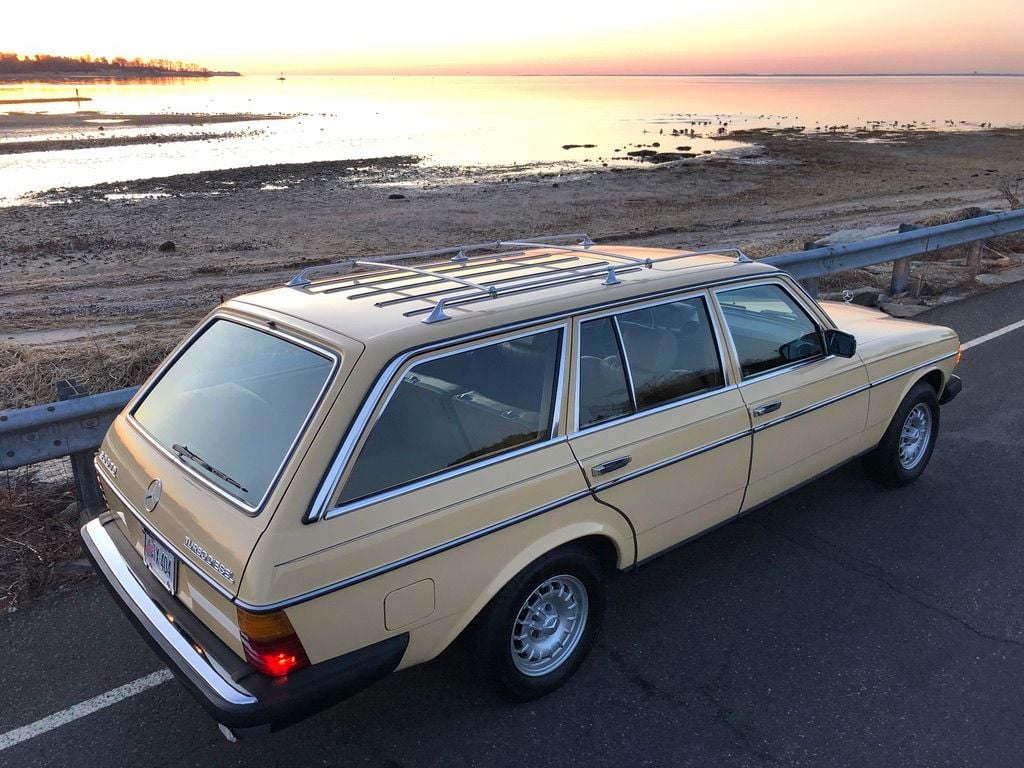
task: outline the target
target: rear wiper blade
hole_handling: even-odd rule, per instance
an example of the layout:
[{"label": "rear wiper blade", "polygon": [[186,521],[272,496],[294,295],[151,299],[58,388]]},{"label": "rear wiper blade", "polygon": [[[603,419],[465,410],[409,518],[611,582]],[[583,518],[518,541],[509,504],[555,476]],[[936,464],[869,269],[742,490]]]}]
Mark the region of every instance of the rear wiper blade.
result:
[{"label": "rear wiper blade", "polygon": [[201,457],[186,446],[174,443],[172,447],[175,452],[179,454],[179,457],[186,457],[192,460],[204,469],[245,493],[249,491],[235,480],[210,464]]}]

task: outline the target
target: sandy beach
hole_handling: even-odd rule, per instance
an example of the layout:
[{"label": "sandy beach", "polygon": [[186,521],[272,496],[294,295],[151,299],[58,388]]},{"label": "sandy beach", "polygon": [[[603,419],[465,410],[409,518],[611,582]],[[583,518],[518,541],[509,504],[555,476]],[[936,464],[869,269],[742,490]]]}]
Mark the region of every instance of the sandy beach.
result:
[{"label": "sandy beach", "polygon": [[[1024,130],[890,133],[884,142],[851,135],[756,131],[729,135],[756,146],[735,157],[701,157],[655,166],[560,175],[519,166],[513,169],[427,168],[411,157],[253,167],[50,192],[39,199],[66,203],[0,208],[0,354],[4,354],[0,407],[16,407],[47,399],[51,379],[72,374],[99,390],[137,381],[190,326],[226,297],[282,283],[303,266],[350,257],[367,257],[450,244],[562,232],[586,232],[596,241],[654,244],[692,248],[739,246],[755,257],[802,248],[804,243],[847,230],[864,237],[911,222],[932,220],[971,207],[1005,209],[1008,203],[999,186],[1015,183],[1024,168]],[[965,294],[981,288],[971,275],[941,270],[945,284],[935,289],[941,271],[919,273],[915,291],[923,296]],[[874,279],[869,274],[835,278],[829,288],[856,287]],[[157,250],[171,240],[174,251]]]}]

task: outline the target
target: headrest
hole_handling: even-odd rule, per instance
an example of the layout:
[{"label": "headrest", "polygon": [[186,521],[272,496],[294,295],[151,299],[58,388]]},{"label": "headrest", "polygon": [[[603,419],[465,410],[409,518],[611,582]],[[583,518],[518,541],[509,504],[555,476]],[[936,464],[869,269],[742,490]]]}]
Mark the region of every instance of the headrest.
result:
[{"label": "headrest", "polygon": [[663,372],[673,368],[677,354],[677,342],[675,337],[670,331],[660,328],[652,328],[622,321],[620,327],[630,367],[638,370]]}]

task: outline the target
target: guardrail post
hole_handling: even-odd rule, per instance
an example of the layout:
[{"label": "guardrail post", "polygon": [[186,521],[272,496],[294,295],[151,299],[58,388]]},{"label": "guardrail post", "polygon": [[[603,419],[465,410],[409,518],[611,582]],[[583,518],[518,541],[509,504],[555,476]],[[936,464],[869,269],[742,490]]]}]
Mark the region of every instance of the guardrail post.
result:
[{"label": "guardrail post", "polygon": [[[894,295],[907,291],[909,287],[909,272],[910,262],[909,258],[901,258],[893,261],[893,267],[890,285],[889,294]],[[920,228],[920,225],[908,224],[900,224],[898,231],[900,233],[910,232]]]},{"label": "guardrail post", "polygon": [[[70,454],[71,463],[79,508],[80,518],[84,521],[92,518],[104,508],[104,502],[93,465],[94,449]],[[73,380],[62,380],[57,382],[58,400],[63,401],[75,399],[90,394],[87,389],[79,385]]]},{"label": "guardrail post", "polygon": [[[811,277],[800,280],[801,285],[802,285],[807,293],[813,298],[817,299],[818,295],[819,279],[818,277]],[[804,242],[804,250],[807,251],[813,250],[818,247],[815,242]]]},{"label": "guardrail post", "polygon": [[979,273],[982,268],[982,256],[984,249],[985,241],[975,241],[968,246],[967,267]]}]

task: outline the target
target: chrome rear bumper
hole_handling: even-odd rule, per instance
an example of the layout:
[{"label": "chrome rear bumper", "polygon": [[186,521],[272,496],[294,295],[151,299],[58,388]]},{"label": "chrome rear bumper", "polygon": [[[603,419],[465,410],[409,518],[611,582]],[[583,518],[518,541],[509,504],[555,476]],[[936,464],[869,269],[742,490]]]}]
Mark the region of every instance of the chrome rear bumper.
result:
[{"label": "chrome rear bumper", "polygon": [[397,668],[408,644],[408,634],[396,635],[374,645],[319,663],[282,678],[268,678],[255,671],[209,630],[144,569],[134,570],[126,558],[138,557],[114,522],[116,516],[107,513],[83,526],[81,533],[85,549],[119,606],[178,678],[217,721],[241,736],[268,732],[319,711],[353,694]]}]

